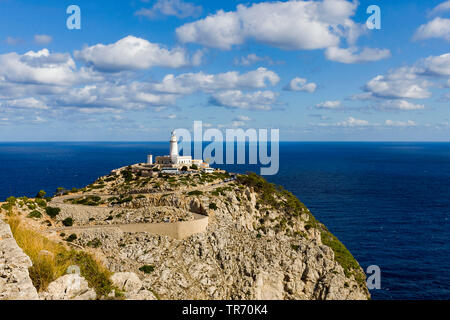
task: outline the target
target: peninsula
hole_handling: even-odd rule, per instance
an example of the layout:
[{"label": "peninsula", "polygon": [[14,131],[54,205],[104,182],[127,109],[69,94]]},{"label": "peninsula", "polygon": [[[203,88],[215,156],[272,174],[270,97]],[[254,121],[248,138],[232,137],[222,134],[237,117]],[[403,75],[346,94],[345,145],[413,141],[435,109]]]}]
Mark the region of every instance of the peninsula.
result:
[{"label": "peninsula", "polygon": [[293,194],[255,174],[231,174],[226,171],[208,168],[199,161],[197,165],[185,158],[169,171],[162,157],[157,163],[141,163],[117,169],[81,189],[59,190],[55,196],[48,198],[43,190],[34,198],[9,198],[2,205],[0,222],[0,299],[241,299],[370,299],[362,268],[340,241],[326,229]]}]

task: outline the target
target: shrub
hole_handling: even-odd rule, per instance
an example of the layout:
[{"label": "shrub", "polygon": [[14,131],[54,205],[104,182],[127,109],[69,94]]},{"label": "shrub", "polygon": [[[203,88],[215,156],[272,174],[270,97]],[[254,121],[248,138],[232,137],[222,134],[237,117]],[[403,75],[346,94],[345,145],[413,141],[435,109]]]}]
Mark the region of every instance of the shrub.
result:
[{"label": "shrub", "polygon": [[12,196],[10,198],[9,196],[6,200],[6,201],[8,204],[15,205],[16,201],[16,198]]},{"label": "shrub", "polygon": [[101,242],[98,238],[96,238],[92,240],[87,243],[87,246],[94,248],[96,248],[100,247],[102,243]]},{"label": "shrub", "polygon": [[202,193],[204,192],[197,190],[195,190],[188,193],[189,196],[196,196],[204,194]]},{"label": "shrub", "polygon": [[198,166],[196,164],[192,164],[190,168],[193,170],[198,170]]},{"label": "shrub", "polygon": [[38,204],[41,208],[45,208],[47,205],[46,201],[43,199],[38,198],[38,199],[35,200],[36,204]]},{"label": "shrub", "polygon": [[60,208],[53,207],[47,206],[45,210],[48,216],[52,217],[50,218],[55,218],[60,212]]},{"label": "shrub", "polygon": [[154,271],[155,267],[152,265],[145,265],[141,267],[140,266],[139,270],[147,274],[149,274]]},{"label": "shrub", "polygon": [[185,172],[188,171],[188,167],[187,166],[183,166],[181,169],[181,171]]},{"label": "shrub", "polygon": [[75,234],[71,234],[71,236],[70,234],[66,240],[68,242],[72,242],[77,239],[77,235]]},{"label": "shrub", "polygon": [[33,211],[30,213],[29,213],[27,217],[30,218],[41,218],[42,216],[42,215],[39,211],[35,210]]},{"label": "shrub", "polygon": [[47,193],[43,190],[41,190],[37,193],[36,198],[42,199],[45,198],[46,194]]},{"label": "shrub", "polygon": [[73,219],[69,217],[65,219],[62,222],[64,226],[68,227],[73,226]]},{"label": "shrub", "polygon": [[218,207],[217,206],[215,203],[210,203],[209,206],[209,208],[213,210],[217,210]]}]

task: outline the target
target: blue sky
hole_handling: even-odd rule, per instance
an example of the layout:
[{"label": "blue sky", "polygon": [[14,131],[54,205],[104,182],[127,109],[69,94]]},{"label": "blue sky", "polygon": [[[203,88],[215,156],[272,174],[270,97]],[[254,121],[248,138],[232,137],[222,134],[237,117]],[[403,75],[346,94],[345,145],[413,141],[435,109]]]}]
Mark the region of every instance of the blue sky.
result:
[{"label": "blue sky", "polygon": [[[0,0],[0,141],[100,140],[166,140],[172,128],[191,128],[194,120],[201,120],[209,128],[279,128],[281,140],[306,140],[379,141],[383,140],[448,141],[450,130],[450,1],[358,1],[334,0],[312,1],[185,1],[181,0],[131,1],[26,1]],[[73,3],[81,8],[81,30],[68,30],[66,8]],[[381,8],[381,30],[368,30],[365,23],[369,15],[365,11],[372,4]]]}]

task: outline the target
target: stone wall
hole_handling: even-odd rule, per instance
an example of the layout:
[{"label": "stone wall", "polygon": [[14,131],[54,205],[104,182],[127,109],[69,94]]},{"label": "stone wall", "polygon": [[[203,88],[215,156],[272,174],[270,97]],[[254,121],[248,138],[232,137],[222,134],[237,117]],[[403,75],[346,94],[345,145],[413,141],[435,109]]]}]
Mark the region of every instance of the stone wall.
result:
[{"label": "stone wall", "polygon": [[0,300],[36,300],[39,298],[36,290],[32,283],[28,270],[33,265],[30,259],[17,244],[17,243],[13,237],[10,226],[0,219]]}]

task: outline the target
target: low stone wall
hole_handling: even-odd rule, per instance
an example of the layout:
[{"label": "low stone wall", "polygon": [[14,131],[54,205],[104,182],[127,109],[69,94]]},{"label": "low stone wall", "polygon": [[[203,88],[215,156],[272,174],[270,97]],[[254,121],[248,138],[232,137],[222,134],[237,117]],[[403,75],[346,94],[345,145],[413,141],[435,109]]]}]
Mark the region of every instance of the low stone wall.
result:
[{"label": "low stone wall", "polygon": [[179,239],[184,239],[194,234],[205,232],[208,225],[208,217],[196,214],[195,215],[195,220],[187,221],[183,221],[171,223],[165,223],[129,224],[119,225],[120,229],[125,232],[147,232],[153,234],[163,235],[168,236],[172,238]]},{"label": "low stone wall", "polygon": [[0,300],[35,300],[39,299],[38,294],[32,283],[28,270],[33,265],[30,259],[17,244],[13,236],[9,225],[4,222],[0,219]]},{"label": "low stone wall", "polygon": [[161,235],[181,240],[195,234],[205,232],[208,226],[209,217],[198,214],[194,214],[195,218],[194,220],[186,221],[182,221],[171,223],[146,223],[124,224],[118,224],[90,226],[86,226],[58,228],[53,229],[53,231],[61,232],[80,231],[94,229],[106,229],[117,228],[124,232],[131,233],[148,232],[146,233]]}]

